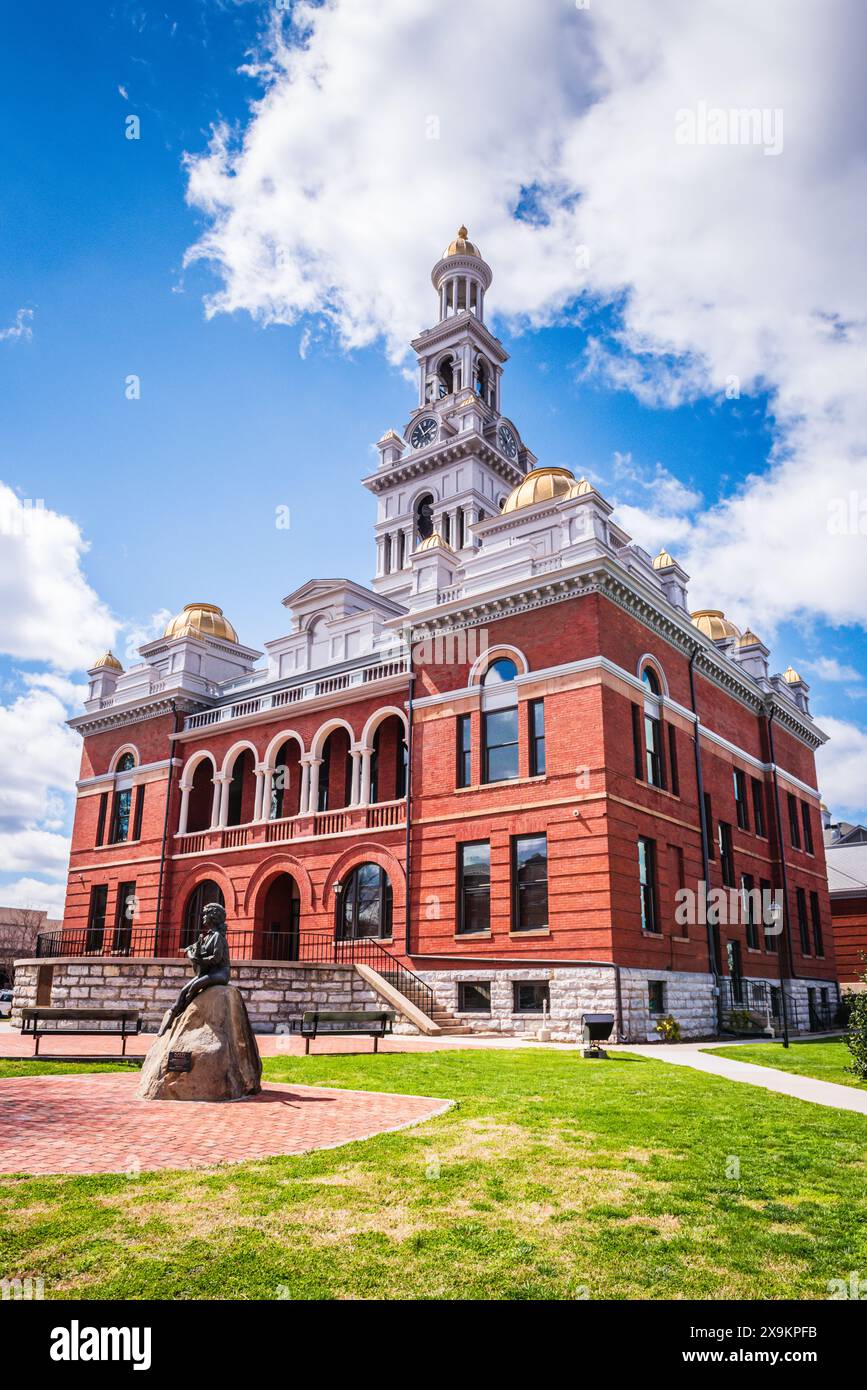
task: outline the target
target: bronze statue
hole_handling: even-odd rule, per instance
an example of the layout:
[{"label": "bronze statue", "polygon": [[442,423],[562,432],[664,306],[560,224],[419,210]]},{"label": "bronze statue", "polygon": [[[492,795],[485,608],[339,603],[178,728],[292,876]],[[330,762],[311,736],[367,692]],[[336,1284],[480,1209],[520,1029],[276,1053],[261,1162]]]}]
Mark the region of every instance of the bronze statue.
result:
[{"label": "bronze statue", "polygon": [[226,935],[226,911],[220,904],[212,903],[205,906],[202,916],[202,929],[195,941],[185,948],[185,952],[194,965],[196,973],[182,988],[175,1003],[164,1018],[157,1036],[162,1036],[198,994],[212,986],[228,984],[230,973],[229,950]]}]

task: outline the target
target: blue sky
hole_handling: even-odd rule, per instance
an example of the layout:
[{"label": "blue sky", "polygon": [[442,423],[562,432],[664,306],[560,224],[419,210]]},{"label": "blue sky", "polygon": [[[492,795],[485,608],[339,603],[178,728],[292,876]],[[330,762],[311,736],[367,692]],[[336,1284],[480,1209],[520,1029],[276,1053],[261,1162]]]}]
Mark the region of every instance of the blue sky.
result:
[{"label": "blue sky", "polygon": [[[67,609],[71,570],[56,573],[63,641],[54,642],[44,612],[28,627],[27,597],[15,600],[16,548],[0,533],[0,585],[18,611],[0,631],[7,757],[28,730],[29,698],[41,693],[29,732],[38,741],[75,707],[86,649],[73,632],[107,630],[122,654],[131,631],[150,632],[155,614],[196,598],[217,601],[252,646],[286,630],[280,598],[315,573],[371,578],[373,502],[358,484],[373,463],[371,446],[387,426],[401,427],[415,400],[398,347],[435,314],[428,270],[464,219],[494,268],[494,325],[511,353],[502,402],[540,460],[594,476],[645,545],[695,557],[692,602],[720,606],[767,637],[775,671],[792,661],[810,681],[814,711],[837,722],[851,757],[827,766],[832,786],[848,815],[867,815],[867,797],[848,763],[864,765],[867,651],[851,590],[861,571],[864,537],[815,541],[816,590],[780,579],[803,568],[782,534],[768,538],[768,560],[745,575],[736,530],[753,527],[754,547],[762,548],[761,485],[780,488],[779,468],[826,464],[825,450],[858,449],[859,420],[843,443],[792,422],[824,415],[822,398],[803,404],[802,363],[775,349],[759,367],[745,350],[739,399],[725,397],[727,326],[737,310],[739,341],[767,341],[767,324],[747,321],[710,268],[700,328],[692,321],[694,292],[661,287],[653,255],[672,252],[664,227],[638,223],[619,249],[610,235],[589,278],[561,268],[562,218],[599,208],[623,194],[594,153],[597,82],[568,74],[563,91],[585,85],[572,110],[540,108],[539,150],[502,110],[501,143],[517,169],[511,190],[492,196],[490,158],[450,156],[448,128],[420,153],[443,163],[429,207],[412,196],[418,156],[395,145],[393,186],[370,155],[384,143],[376,118],[381,75],[362,58],[357,125],[341,116],[342,155],[337,160],[328,87],[285,65],[317,50],[339,76],[346,51],[369,53],[337,5],[324,17],[312,6],[302,35],[282,14],[282,38],[267,40],[268,6],[203,1],[161,8],[138,4],[6,8],[0,23],[4,68],[0,96],[3,161],[0,305],[0,479],[21,499],[35,499],[79,528],[70,563],[85,590]],[[0,807],[0,897],[55,906],[69,816],[70,742],[63,742],[63,779],[41,768]],[[662,99],[613,84],[611,47],[623,38],[589,30],[574,40],[606,87],[614,132],[619,102]],[[286,204],[282,256],[251,278],[245,248],[276,239],[262,200],[260,165]],[[551,164],[570,138],[582,141],[589,182],[573,197]],[[418,47],[419,37],[398,8],[379,17],[390,48],[379,60],[394,67],[396,49]],[[432,110],[449,110],[461,73],[438,77],[424,99]],[[787,284],[781,270],[778,301],[769,294],[766,316],[786,342]],[[516,19],[500,59],[519,66],[524,38]],[[766,283],[774,252],[745,267],[745,284]],[[704,234],[680,209],[684,260]],[[775,181],[781,160],[752,160],[748,176]],[[789,168],[773,198],[788,201],[804,180]],[[697,71],[716,36],[703,30],[692,37]],[[252,52],[273,62],[265,74],[239,73]],[[212,127],[226,122],[228,146],[208,155]],[[840,287],[829,277],[826,308],[833,322]],[[141,399],[124,396],[129,374],[140,377]],[[281,504],[292,511],[289,531],[273,524]],[[265,111],[249,107],[267,89],[276,100]],[[839,561],[846,602],[838,600],[832,569]],[[129,116],[141,119],[140,139],[125,138]],[[208,260],[184,260],[208,236]],[[306,276],[302,292],[287,277],[287,264]],[[774,210],[757,210],[758,239]],[[539,164],[549,175],[537,186],[528,173]],[[815,498],[819,532],[828,498]]]}]

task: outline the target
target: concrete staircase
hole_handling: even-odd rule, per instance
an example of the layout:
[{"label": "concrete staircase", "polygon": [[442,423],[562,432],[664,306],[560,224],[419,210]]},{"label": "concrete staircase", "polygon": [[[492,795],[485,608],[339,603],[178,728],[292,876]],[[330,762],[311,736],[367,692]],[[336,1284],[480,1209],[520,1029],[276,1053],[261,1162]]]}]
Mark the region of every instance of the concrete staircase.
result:
[{"label": "concrete staircase", "polygon": [[473,1034],[475,1030],[463,1023],[452,1013],[437,1002],[433,1006],[429,1014],[432,1020],[439,1027],[441,1035],[453,1036]]},{"label": "concrete staircase", "polygon": [[[430,1036],[451,1036],[470,1035],[474,1030],[462,1023],[447,1009],[434,998],[432,1006],[428,1002],[430,996],[425,994],[423,1005],[417,998],[411,1001],[419,1013],[437,1026],[438,1033]],[[402,991],[402,984],[407,975],[387,967],[379,967],[377,974],[380,981],[401,998],[392,997],[388,1002],[401,1008],[401,1004],[407,1002],[407,997]],[[415,1022],[420,1022],[417,1014]],[[407,1014],[411,1019],[413,1015]]]}]

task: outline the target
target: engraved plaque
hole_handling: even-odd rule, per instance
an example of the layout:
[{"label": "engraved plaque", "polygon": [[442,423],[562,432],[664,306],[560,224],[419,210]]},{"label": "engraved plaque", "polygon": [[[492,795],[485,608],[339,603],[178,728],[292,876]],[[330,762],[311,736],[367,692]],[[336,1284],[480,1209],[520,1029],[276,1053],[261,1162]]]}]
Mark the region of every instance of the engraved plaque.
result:
[{"label": "engraved plaque", "polygon": [[193,1053],[184,1051],[169,1051],[168,1056],[167,1070],[170,1072],[190,1072],[192,1068],[192,1061]]}]

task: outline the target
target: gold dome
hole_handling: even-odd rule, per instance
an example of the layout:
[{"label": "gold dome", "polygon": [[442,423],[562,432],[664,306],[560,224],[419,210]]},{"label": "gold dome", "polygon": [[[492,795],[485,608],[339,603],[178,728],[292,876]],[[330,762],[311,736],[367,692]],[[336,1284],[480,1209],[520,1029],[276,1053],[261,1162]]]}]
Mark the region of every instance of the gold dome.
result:
[{"label": "gold dome", "polygon": [[782,677],[785,682],[789,684],[802,683],[802,679],[799,674],[790,664],[784,672]]},{"label": "gold dome", "polygon": [[675,564],[675,561],[668,551],[662,548],[659,553],[654,559],[652,563],[655,570],[666,568]]},{"label": "gold dome", "polygon": [[578,495],[577,489],[581,487],[569,469],[557,467],[534,468],[508,496],[502,509],[503,515],[542,501],[561,500],[567,497]]},{"label": "gold dome", "polygon": [[595,491],[594,486],[583,476],[570,488],[570,495],[576,497],[586,495]]},{"label": "gold dome", "polygon": [[451,551],[451,548],[439,532],[433,531],[418,547],[419,552],[433,549],[440,547]]},{"label": "gold dome", "polygon": [[703,633],[714,641],[736,639],[741,635],[735,624],[725,618],[724,613],[720,610],[697,610],[690,615],[693,623]]},{"label": "gold dome", "polygon": [[186,604],[181,613],[176,615],[168,624],[162,636],[171,639],[187,636],[200,637],[212,637],[238,644],[238,636],[233,626],[224,616],[221,608],[213,604],[202,602]]},{"label": "gold dome", "polygon": [[96,661],[91,669],[110,669],[115,671],[122,672],[123,668],[122,664],[109,649],[100,659]]},{"label": "gold dome", "polygon": [[748,627],[738,640],[736,645],[740,648],[755,645],[764,645],[759,637]]},{"label": "gold dome", "polygon": [[448,258],[453,256],[464,255],[482,259],[480,251],[473,243],[468,240],[468,229],[462,225],[458,230],[456,237],[449,245],[443,253],[443,258]]}]

